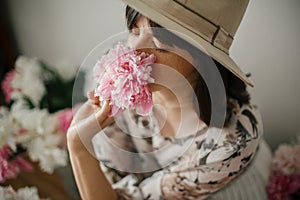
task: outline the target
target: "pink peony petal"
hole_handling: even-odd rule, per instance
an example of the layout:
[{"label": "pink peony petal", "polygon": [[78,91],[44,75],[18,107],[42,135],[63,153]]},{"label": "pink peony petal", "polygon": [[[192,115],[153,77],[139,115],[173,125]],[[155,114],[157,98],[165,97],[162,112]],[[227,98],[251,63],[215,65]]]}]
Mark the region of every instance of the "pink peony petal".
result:
[{"label": "pink peony petal", "polygon": [[13,70],[9,72],[8,72],[5,77],[2,83],[2,89],[5,96],[5,102],[8,103],[11,101],[11,93],[13,92],[12,81],[14,77],[16,72]]},{"label": "pink peony petal", "polygon": [[293,175],[289,175],[291,176],[285,175],[275,175],[271,176],[270,181],[266,188],[268,199],[281,199],[292,199],[291,196],[297,194],[297,193],[300,189],[300,174],[297,174]]},{"label": "pink peony petal", "polygon": [[18,156],[12,160],[10,160],[10,155],[12,154],[12,150],[7,146],[5,146],[0,149],[0,183],[4,182],[7,179],[15,178],[21,170],[25,170],[27,171],[32,170],[32,166],[29,163],[19,156]]},{"label": "pink peony petal", "polygon": [[28,171],[32,171],[33,170],[33,166],[28,162],[24,159],[21,157],[19,155],[16,159],[15,157],[15,161],[14,161],[17,166],[20,166],[18,167],[22,170]]},{"label": "pink peony petal", "polygon": [[272,169],[273,171],[277,171],[284,174],[289,175],[297,173],[300,173],[300,145],[295,145],[281,144],[276,151],[273,159],[272,160]]},{"label": "pink peony petal", "polygon": [[68,129],[69,128],[73,118],[73,113],[72,109],[66,109],[58,113],[57,117],[59,121],[60,126],[60,130],[65,133],[67,133]]}]

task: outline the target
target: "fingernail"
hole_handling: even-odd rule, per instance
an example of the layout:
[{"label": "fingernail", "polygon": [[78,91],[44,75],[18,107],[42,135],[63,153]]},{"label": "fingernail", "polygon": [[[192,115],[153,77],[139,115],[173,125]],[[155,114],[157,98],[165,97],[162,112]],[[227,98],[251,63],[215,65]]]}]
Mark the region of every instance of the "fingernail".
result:
[{"label": "fingernail", "polygon": [[99,96],[95,96],[94,99],[94,103],[97,105],[101,104],[100,103]]}]

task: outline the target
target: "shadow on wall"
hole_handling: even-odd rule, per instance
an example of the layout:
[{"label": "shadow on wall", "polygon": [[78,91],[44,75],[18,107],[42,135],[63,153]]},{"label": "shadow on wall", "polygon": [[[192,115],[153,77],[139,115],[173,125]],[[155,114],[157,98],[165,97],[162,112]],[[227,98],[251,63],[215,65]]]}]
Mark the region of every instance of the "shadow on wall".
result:
[{"label": "shadow on wall", "polygon": [[[7,72],[13,68],[18,52],[17,47],[10,20],[9,15],[8,9],[6,1],[0,1],[0,54],[0,83],[3,80],[6,73]],[[0,104],[1,106],[4,102],[4,98],[1,87],[0,89]]]}]

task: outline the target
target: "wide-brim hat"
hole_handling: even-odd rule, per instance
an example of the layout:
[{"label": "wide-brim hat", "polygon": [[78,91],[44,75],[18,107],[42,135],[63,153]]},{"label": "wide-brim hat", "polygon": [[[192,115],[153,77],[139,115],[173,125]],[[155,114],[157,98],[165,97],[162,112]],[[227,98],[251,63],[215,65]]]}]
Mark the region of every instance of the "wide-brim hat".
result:
[{"label": "wide-brim hat", "polygon": [[229,49],[232,43],[235,34],[245,13],[249,0],[122,0],[128,5],[135,9],[148,18],[166,28],[172,31],[186,35],[185,39],[196,47],[206,50],[204,52],[216,60],[244,82],[253,87],[253,85],[235,62],[229,55]]}]

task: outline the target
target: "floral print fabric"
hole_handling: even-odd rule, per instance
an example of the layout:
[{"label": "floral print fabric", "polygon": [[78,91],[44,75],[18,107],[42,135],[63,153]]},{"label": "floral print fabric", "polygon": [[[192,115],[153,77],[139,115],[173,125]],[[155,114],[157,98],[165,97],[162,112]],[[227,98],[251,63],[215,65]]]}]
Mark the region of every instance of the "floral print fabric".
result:
[{"label": "floral print fabric", "polygon": [[[212,127],[202,126],[196,133],[192,133],[180,138],[173,138],[163,137],[159,134],[152,134],[157,132],[158,127],[157,122],[150,117],[142,117],[132,113],[117,120],[115,124],[105,129],[105,134],[100,133],[93,139],[96,155],[101,162],[99,163],[121,199],[170,199],[174,200],[179,199],[204,199],[214,192],[219,190],[238,177],[245,171],[252,161],[256,154],[262,134],[262,124],[259,113],[255,107],[251,105],[244,105],[240,106],[236,101],[229,126],[222,129]],[[138,156],[133,156],[130,154],[123,154],[127,151],[129,152],[142,153]]]}]

